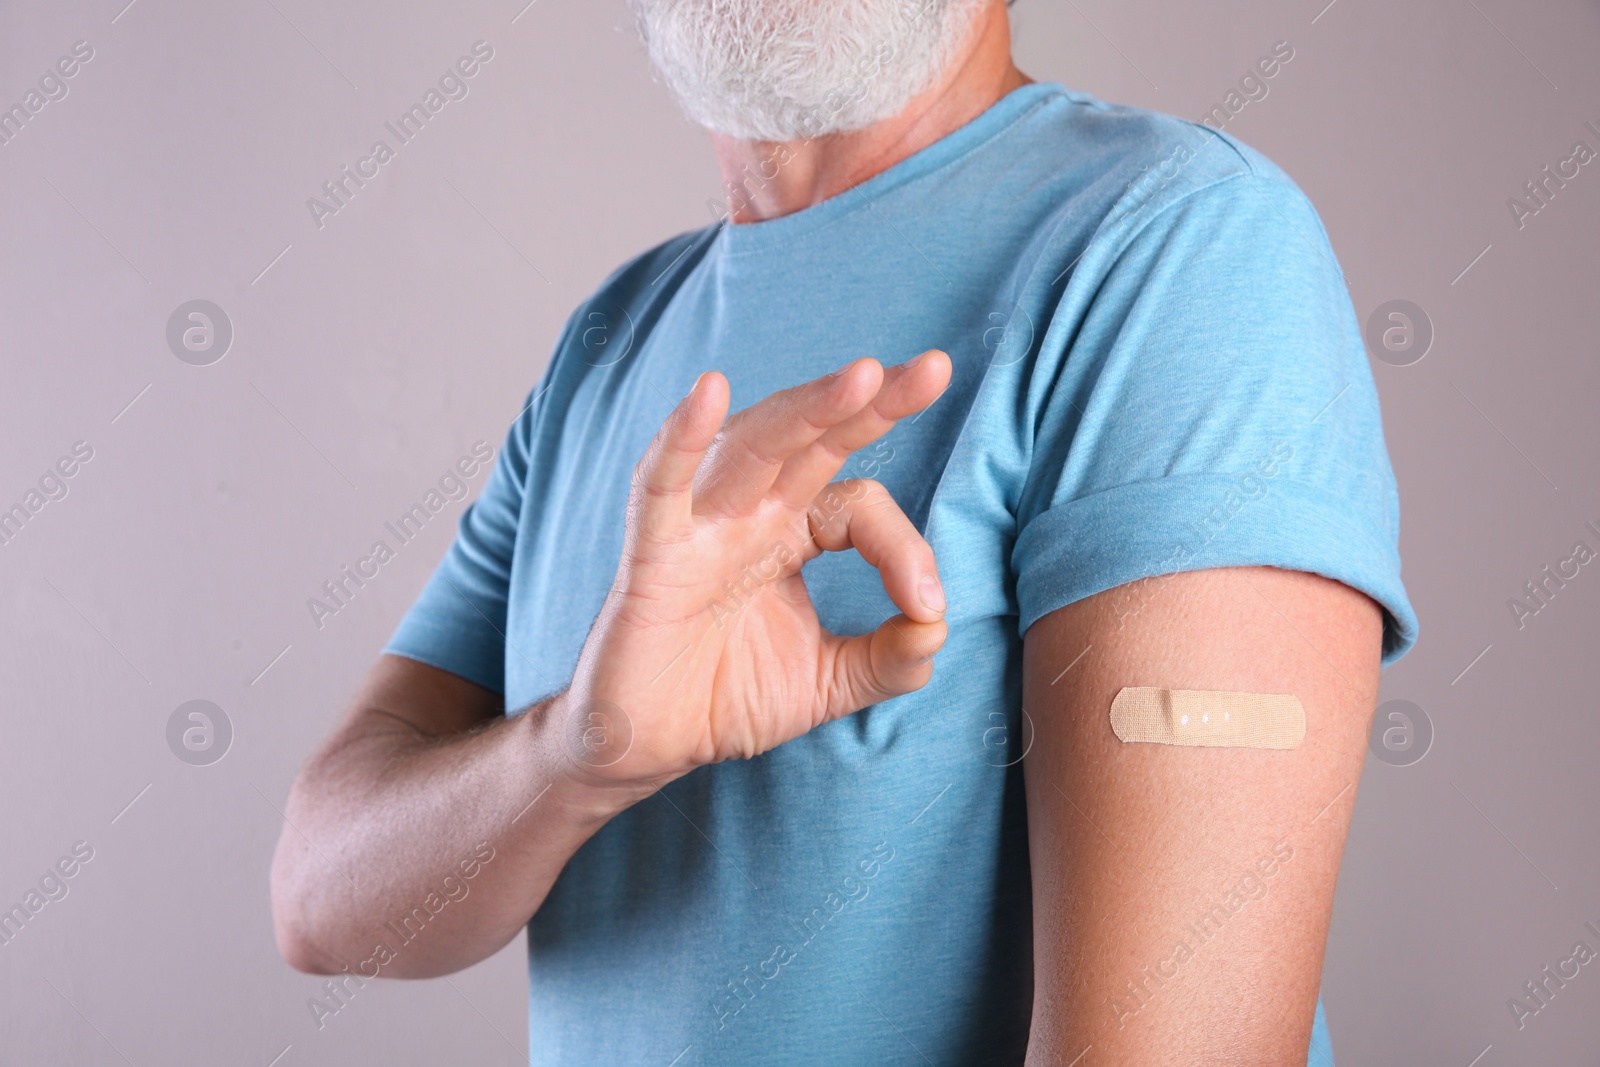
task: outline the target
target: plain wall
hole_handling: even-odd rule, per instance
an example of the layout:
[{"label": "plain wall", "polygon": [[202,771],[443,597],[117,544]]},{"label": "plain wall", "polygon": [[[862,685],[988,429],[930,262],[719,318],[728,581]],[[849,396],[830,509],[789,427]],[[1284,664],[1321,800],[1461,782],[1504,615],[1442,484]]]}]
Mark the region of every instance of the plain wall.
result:
[{"label": "plain wall", "polygon": [[[322,5],[306,1],[119,0],[26,5],[0,0],[0,107],[18,101],[78,40],[94,55],[0,152],[0,506],[10,506],[80,440],[94,455],[0,553],[0,906],[9,907],[79,840],[95,855],[0,954],[0,1064],[522,1062],[527,1041],[522,941],[448,981],[372,983],[319,1029],[306,1003],[322,984],[282,965],[273,947],[266,878],[285,793],[447,545],[463,503],[453,503],[334,616],[314,623],[306,604],[480,439],[497,447],[571,309],[623,258],[705,221],[719,185],[706,142],[653,82],[619,0]],[[1591,0],[1335,0],[1222,0],[1194,6],[1154,0],[1023,0],[1014,10],[1019,61],[1028,72],[1106,97],[1198,119],[1280,40],[1296,55],[1227,128],[1280,162],[1320,208],[1362,319],[1395,298],[1423,307],[1436,335],[1420,363],[1374,366],[1402,497],[1404,578],[1422,618],[1421,644],[1384,678],[1383,700],[1412,700],[1432,719],[1432,750],[1410,767],[1368,760],[1336,903],[1324,992],[1340,1065],[1589,1062],[1600,1033],[1600,973],[1588,966],[1519,1030],[1505,1002],[1600,923],[1599,776],[1600,564],[1583,567],[1536,615],[1517,620],[1507,602],[1600,525],[1596,279],[1600,277],[1600,162],[1587,166],[1519,229],[1506,203],[1581,140],[1600,150],[1600,7]],[[495,54],[416,139],[320,228],[305,205],[479,39]],[[168,316],[194,298],[219,304],[235,331],[230,351],[209,367],[182,363],[167,345]],[[233,724],[231,749],[210,766],[185,765],[168,747],[168,718],[192,699],[214,701]]]}]

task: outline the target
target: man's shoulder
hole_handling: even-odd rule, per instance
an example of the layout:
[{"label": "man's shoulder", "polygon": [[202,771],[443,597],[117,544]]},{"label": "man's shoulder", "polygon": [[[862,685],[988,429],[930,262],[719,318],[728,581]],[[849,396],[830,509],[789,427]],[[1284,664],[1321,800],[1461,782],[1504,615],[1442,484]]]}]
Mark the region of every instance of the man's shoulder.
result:
[{"label": "man's shoulder", "polygon": [[[689,272],[714,241],[720,222],[700,229],[679,233],[633,256],[611,271],[570,313],[547,374],[548,384],[554,386],[560,377],[615,366],[629,353],[639,338],[651,327]],[[568,353],[575,353],[575,359],[563,358]]]},{"label": "man's shoulder", "polygon": [[682,278],[682,269],[697,261],[714,238],[721,224],[720,220],[704,227],[679,233],[627,259],[603,279],[585,302],[585,306],[596,301],[627,299],[658,289],[669,294],[674,287],[673,278]]},{"label": "man's shoulder", "polygon": [[1094,202],[1092,213],[1103,216],[1102,229],[1132,222],[1136,227],[1159,219],[1167,209],[1203,191],[1209,198],[1264,194],[1275,200],[1304,200],[1303,194],[1287,174],[1265,155],[1207,121],[1193,121],[1140,107],[1106,102],[1083,93],[1062,89],[1056,96],[1059,106],[1044,109],[1027,133],[1033,164],[1065,180],[1059,207],[1083,217],[1086,197]]}]

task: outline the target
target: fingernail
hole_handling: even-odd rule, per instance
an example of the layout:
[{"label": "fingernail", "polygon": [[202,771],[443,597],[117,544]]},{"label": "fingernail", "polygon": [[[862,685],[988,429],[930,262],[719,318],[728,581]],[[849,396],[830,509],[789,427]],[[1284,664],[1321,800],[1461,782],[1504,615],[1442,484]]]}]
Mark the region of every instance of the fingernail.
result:
[{"label": "fingernail", "polygon": [[853,366],[857,360],[853,359],[836,370],[829,373],[828,377],[836,377],[842,374]]},{"label": "fingernail", "polygon": [[913,368],[920,362],[924,355],[920,354],[906,361],[901,365],[905,368]]},{"label": "fingernail", "polygon": [[690,389],[685,395],[685,400],[697,390],[709,372],[704,372],[699,375]]},{"label": "fingernail", "polygon": [[946,599],[939,581],[935,576],[930,575],[923,578],[919,586],[919,596],[924,605],[934,612],[943,613],[946,608]]}]

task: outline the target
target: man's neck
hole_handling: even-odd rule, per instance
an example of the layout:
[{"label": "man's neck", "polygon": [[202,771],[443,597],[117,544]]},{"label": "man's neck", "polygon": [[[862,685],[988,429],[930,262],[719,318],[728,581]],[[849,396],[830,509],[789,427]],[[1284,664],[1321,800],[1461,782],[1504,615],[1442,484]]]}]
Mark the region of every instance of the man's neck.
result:
[{"label": "man's neck", "polygon": [[790,214],[839,194],[890,167],[973,120],[1014,89],[1032,80],[1015,67],[1010,54],[1010,31],[1005,4],[996,2],[977,15],[966,45],[942,78],[896,115],[858,131],[778,143],[742,140],[713,132],[712,141],[727,192],[729,216],[734,223],[754,222]]}]

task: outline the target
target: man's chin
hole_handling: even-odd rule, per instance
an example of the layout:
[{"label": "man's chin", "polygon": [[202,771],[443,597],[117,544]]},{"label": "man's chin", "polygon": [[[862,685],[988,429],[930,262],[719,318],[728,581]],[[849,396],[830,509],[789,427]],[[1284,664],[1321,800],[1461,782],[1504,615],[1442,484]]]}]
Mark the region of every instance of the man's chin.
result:
[{"label": "man's chin", "polygon": [[858,0],[831,4],[817,0],[631,0],[655,69],[692,120],[712,131],[736,139],[773,142],[803,140],[860,130],[899,113],[939,78],[963,44],[974,15],[988,0]]}]

